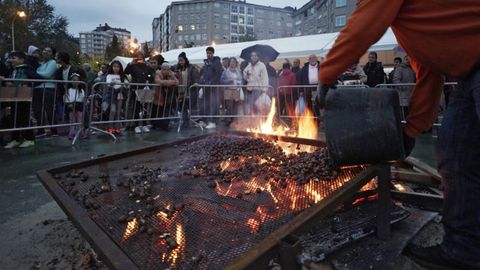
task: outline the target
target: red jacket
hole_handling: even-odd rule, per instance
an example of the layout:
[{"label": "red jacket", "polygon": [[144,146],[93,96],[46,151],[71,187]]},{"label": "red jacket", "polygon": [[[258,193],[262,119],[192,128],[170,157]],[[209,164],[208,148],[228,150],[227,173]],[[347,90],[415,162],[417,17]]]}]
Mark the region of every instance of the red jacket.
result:
[{"label": "red jacket", "polygon": [[281,87],[295,85],[297,84],[296,74],[294,73],[289,69],[283,69],[283,70],[279,77],[277,81],[280,93],[285,94],[290,94],[292,93],[292,89],[291,87],[283,88],[279,88]]},{"label": "red jacket", "polygon": [[381,0],[363,0],[349,19],[347,24],[342,30],[333,47],[322,64],[319,74],[319,79],[322,83],[329,84],[335,82],[337,76],[358,60],[370,46],[380,39],[390,25],[399,43],[409,56],[412,67],[416,74],[417,84],[413,92],[409,107],[409,114],[405,131],[410,137],[415,137],[430,128],[437,114],[445,75],[456,78],[468,75],[474,67],[480,65],[480,7],[478,0],[393,0],[389,1]]}]

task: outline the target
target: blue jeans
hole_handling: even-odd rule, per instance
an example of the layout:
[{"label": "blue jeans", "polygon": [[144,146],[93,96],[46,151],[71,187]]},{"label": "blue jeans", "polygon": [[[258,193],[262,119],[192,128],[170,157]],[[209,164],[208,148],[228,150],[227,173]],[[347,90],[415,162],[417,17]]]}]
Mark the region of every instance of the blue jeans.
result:
[{"label": "blue jeans", "polygon": [[468,77],[460,81],[457,89],[451,93],[449,106],[445,115],[443,125],[440,131],[437,148],[438,169],[443,179],[445,202],[443,216],[443,223],[445,230],[445,236],[441,246],[445,252],[457,260],[480,267],[480,68],[476,68]]}]

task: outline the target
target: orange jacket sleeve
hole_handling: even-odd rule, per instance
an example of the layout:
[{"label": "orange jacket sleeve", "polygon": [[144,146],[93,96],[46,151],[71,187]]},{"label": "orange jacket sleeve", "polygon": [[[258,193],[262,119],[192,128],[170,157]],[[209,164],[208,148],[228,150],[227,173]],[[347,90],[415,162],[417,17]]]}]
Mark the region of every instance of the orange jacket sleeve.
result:
[{"label": "orange jacket sleeve", "polygon": [[412,94],[409,105],[409,114],[407,120],[407,124],[404,130],[407,135],[413,138],[430,129],[436,118],[439,108],[444,81],[444,76],[432,72],[410,58],[410,63],[416,74],[417,82]]},{"label": "orange jacket sleeve", "polygon": [[403,3],[403,0],[362,0],[349,19],[346,26],[341,31],[333,47],[328,54],[325,61],[322,62],[319,74],[319,82],[326,84],[330,84],[334,83],[337,77],[353,64],[357,62],[362,55],[369,49],[371,45],[378,41],[383,35],[395,19]]}]

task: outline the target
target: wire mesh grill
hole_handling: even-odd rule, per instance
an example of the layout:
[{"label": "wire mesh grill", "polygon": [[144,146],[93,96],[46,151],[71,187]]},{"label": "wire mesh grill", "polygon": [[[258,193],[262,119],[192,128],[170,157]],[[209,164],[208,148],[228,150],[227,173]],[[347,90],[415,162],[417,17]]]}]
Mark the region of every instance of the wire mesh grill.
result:
[{"label": "wire mesh grill", "polygon": [[[294,217],[301,211],[322,200],[358,174],[363,168],[357,167],[344,169],[334,180],[325,180],[311,181],[304,185],[298,185],[292,180],[288,180],[286,185],[260,177],[247,181],[238,181],[229,183],[217,182],[215,188],[208,186],[212,178],[186,176],[183,172],[195,157],[181,151],[182,145],[176,145],[156,152],[145,153],[78,169],[84,175],[88,175],[88,180],[72,177],[72,172],[64,172],[56,177],[63,188],[77,201],[85,206],[84,194],[93,194],[88,197],[89,205],[87,210],[90,216],[132,260],[141,269],[221,269],[237,258]],[[130,189],[117,186],[139,172],[137,168],[150,168],[156,172],[158,179],[152,186],[149,205],[142,199],[132,197]],[[112,191],[92,193],[100,178],[106,179]],[[119,222],[126,214],[130,217],[127,222]]]}]

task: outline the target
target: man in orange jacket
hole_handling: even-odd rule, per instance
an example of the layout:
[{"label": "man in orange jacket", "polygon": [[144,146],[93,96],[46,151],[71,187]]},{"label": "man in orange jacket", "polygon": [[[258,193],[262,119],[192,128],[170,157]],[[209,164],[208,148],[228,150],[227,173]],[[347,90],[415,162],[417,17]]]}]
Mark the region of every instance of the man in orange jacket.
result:
[{"label": "man in orange jacket", "polygon": [[417,75],[417,82],[409,105],[410,109],[404,133],[407,153],[414,146],[414,138],[430,129],[437,114],[445,75],[459,79],[459,84],[456,90],[452,93],[450,105],[446,112],[442,129],[439,136],[437,151],[438,169],[442,176],[445,189],[445,203],[442,221],[445,229],[444,241],[439,245],[427,248],[411,247],[408,251],[418,263],[433,269],[480,269],[480,2],[476,0],[390,0],[362,0],[357,2],[357,8],[340,34],[325,60],[321,65],[319,76],[320,86],[324,91],[334,82],[338,76],[361,57],[371,45],[380,39],[387,29],[391,27],[399,43],[409,56],[411,65]]}]

